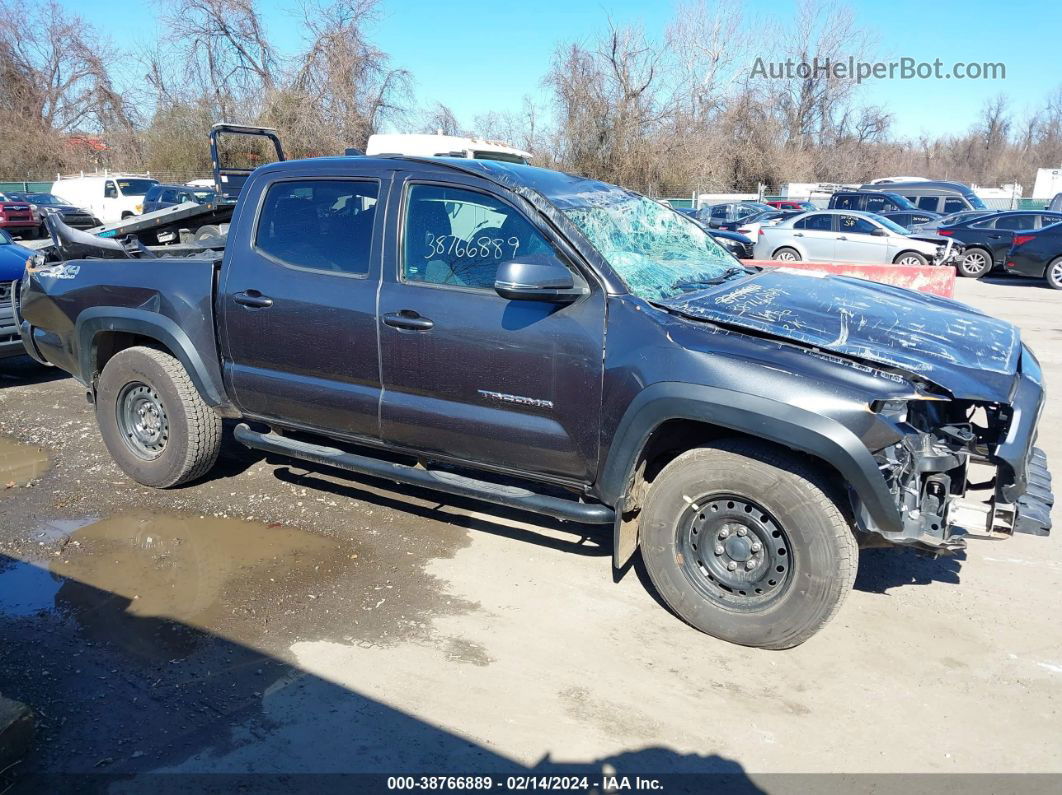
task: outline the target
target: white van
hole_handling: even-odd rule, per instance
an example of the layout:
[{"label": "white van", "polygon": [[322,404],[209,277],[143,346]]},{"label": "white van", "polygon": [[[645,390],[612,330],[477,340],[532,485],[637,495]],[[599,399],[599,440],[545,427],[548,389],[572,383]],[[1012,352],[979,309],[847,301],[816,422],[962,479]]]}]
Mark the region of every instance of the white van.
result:
[{"label": "white van", "polygon": [[159,181],[143,175],[107,174],[82,175],[62,177],[52,185],[51,192],[61,196],[77,206],[87,208],[105,224],[117,222],[142,212],[145,193]]},{"label": "white van", "polygon": [[531,153],[497,142],[480,139],[436,134],[374,134],[368,138],[365,155],[397,155],[427,157],[454,157],[496,160],[525,164],[531,160]]}]

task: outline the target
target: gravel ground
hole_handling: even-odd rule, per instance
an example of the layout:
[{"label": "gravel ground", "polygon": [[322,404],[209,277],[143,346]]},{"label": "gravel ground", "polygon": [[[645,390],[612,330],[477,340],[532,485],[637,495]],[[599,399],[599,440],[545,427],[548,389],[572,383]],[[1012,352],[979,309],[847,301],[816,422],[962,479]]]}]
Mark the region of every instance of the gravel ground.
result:
[{"label": "gravel ground", "polygon": [[[695,632],[666,612],[646,589],[640,568],[612,583],[609,533],[363,479],[349,479],[262,457],[227,442],[219,467],[203,482],[163,493],[135,485],[112,464],[98,437],[91,408],[76,382],[22,359],[0,362],[0,436],[0,469],[0,693],[30,704],[40,717],[35,750],[4,778],[34,773],[249,772],[455,772],[522,771],[723,772],[752,777],[779,772],[1062,772],[1059,732],[1062,689],[1062,622],[1055,607],[1062,582],[1062,559],[1056,539],[1026,537],[973,543],[964,555],[936,560],[886,549],[863,552],[856,587],[837,619],[809,643],[784,653],[734,647]],[[1053,383],[1062,369],[1060,295],[1033,282],[1003,280],[959,284],[958,298],[1019,324]],[[1052,461],[1062,460],[1062,403],[1048,404],[1039,441]]]}]

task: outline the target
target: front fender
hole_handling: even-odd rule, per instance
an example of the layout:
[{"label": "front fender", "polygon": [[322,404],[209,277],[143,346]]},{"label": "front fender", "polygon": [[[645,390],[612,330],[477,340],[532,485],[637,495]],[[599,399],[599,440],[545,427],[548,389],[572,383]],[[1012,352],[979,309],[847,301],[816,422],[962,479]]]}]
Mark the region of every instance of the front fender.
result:
[{"label": "front fender", "polygon": [[809,454],[832,466],[855,492],[879,529],[892,532],[902,532],[901,515],[872,454],[854,433],[836,420],[789,404],[754,395],[715,387],[677,382],[660,382],[647,387],[632,401],[619,422],[598,480],[598,492],[607,505],[620,505],[632,476],[640,453],[654,430],[666,421],[677,419],[698,421],[739,432]]}]

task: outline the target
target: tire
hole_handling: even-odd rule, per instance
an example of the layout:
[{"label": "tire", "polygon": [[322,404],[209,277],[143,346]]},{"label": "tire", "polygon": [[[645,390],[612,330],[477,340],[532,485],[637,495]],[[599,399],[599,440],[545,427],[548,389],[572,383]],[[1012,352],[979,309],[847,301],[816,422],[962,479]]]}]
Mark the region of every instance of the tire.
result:
[{"label": "tire", "polygon": [[956,269],[960,276],[968,278],[979,278],[987,274],[992,270],[993,262],[991,254],[984,249],[975,247],[966,250]]},{"label": "tire", "polygon": [[[643,509],[640,527],[641,551],[651,581],[668,606],[682,619],[707,634],[736,644],[771,649],[786,649],[801,644],[823,627],[839,610],[854,581],[858,563],[858,546],[850,524],[831,495],[832,488],[821,474],[785,452],[755,440],[733,439],[685,452],[666,466],[654,480]],[[711,548],[702,541],[711,538]]]},{"label": "tire", "polygon": [[197,241],[222,236],[219,227],[211,225],[205,225],[196,230],[193,239]]},{"label": "tire", "polygon": [[1051,261],[1045,269],[1044,277],[1049,287],[1058,290],[1062,289],[1062,255]]},{"label": "tire", "polygon": [[157,488],[169,488],[201,477],[213,467],[221,447],[222,419],[205,404],[181,363],[168,353],[148,347],[133,347],[117,353],[105,366],[99,378],[95,404],[97,421],[104,442],[113,459],[124,472],[139,483]]},{"label": "tire", "polygon": [[904,251],[897,255],[893,262],[895,264],[909,266],[928,266],[928,259],[920,253],[915,251]]},{"label": "tire", "polygon": [[802,259],[800,254],[796,249],[789,247],[782,247],[775,251],[772,256],[773,260],[777,261],[798,262]]}]

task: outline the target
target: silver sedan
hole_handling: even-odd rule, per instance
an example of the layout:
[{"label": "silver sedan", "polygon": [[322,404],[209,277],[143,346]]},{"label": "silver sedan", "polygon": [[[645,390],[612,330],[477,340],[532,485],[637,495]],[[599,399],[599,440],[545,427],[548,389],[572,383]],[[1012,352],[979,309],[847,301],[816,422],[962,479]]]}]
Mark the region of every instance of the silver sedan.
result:
[{"label": "silver sedan", "polygon": [[824,210],[805,213],[786,220],[776,225],[761,228],[756,239],[754,253],[756,259],[832,263],[924,265],[952,264],[961,252],[961,246],[952,240],[932,234],[924,235],[909,232],[892,221],[872,213],[841,210]]}]

